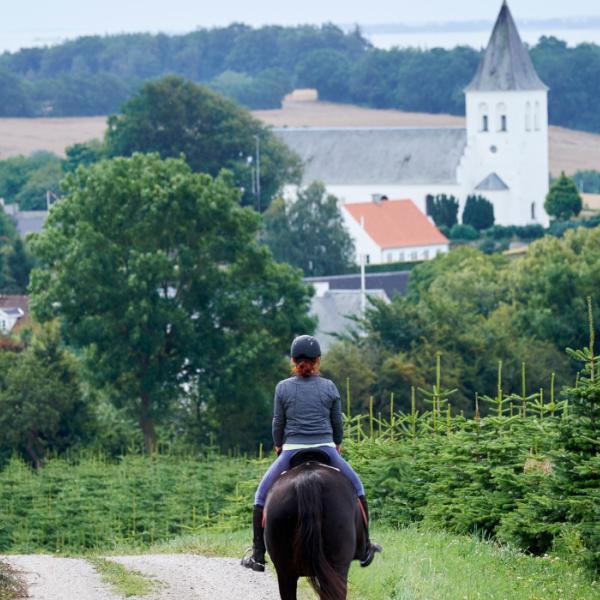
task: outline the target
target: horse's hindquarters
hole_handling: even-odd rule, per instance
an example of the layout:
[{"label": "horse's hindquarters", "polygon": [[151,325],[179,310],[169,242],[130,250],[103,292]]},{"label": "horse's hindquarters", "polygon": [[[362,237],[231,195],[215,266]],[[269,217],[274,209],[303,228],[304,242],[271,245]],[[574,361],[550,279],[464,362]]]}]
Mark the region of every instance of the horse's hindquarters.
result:
[{"label": "horse's hindquarters", "polygon": [[[346,581],[350,563],[355,557],[361,533],[360,520],[354,489],[348,480],[336,470],[316,464],[307,464],[292,470],[285,474],[275,483],[267,499],[265,537],[267,548],[277,572],[280,585],[287,587],[300,576],[313,578],[312,584],[321,590],[321,597],[333,600],[342,600],[346,598]],[[282,591],[282,598],[296,598],[291,595],[284,596]]]}]

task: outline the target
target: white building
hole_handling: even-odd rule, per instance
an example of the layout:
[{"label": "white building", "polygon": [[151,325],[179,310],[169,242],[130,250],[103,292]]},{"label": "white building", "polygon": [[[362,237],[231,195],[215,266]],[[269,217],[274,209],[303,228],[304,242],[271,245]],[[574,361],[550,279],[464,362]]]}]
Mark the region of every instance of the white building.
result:
[{"label": "white building", "polygon": [[0,295],[0,335],[7,335],[14,331],[17,324],[26,323],[29,313],[27,296],[6,296]]},{"label": "white building", "polygon": [[415,205],[411,200],[388,200],[376,199],[371,202],[346,204],[341,208],[345,224],[355,243],[356,257],[364,256],[367,264],[380,264],[386,262],[405,262],[427,260],[449,250],[449,241]]},{"label": "white building", "polygon": [[[451,194],[459,198],[461,215],[468,194],[481,194],[494,204],[495,222],[502,225],[549,224],[549,219],[543,207],[549,180],[548,145],[547,88],[538,77],[526,48],[521,40],[508,6],[504,1],[488,45],[474,78],[466,89],[466,128],[298,128],[275,129],[275,134],[302,158],[305,167],[303,186],[319,179],[344,204],[363,202],[374,195],[384,195],[390,198],[409,198],[425,213],[427,194]],[[293,198],[297,191],[295,185],[286,189],[286,197]]]}]

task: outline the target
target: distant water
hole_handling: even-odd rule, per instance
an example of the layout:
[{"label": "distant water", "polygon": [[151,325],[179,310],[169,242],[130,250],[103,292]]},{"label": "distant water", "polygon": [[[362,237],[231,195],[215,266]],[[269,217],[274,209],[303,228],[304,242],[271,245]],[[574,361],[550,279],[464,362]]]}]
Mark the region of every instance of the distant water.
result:
[{"label": "distant water", "polygon": [[[478,49],[486,46],[492,29],[487,30],[460,32],[453,31],[449,32],[433,31],[435,32],[384,33],[364,34],[377,48],[388,49],[395,46],[402,47],[418,47],[427,49],[437,47],[452,48],[458,45],[467,45]],[[20,48],[37,46],[56,45],[68,39],[72,39],[84,35],[102,34],[106,32],[59,30],[55,30],[47,32],[0,31],[0,52],[7,51],[14,52]],[[565,41],[571,46],[584,42],[594,42],[600,44],[600,27],[598,28],[576,29],[572,28],[539,30],[521,28],[520,32],[523,40],[530,45],[535,45],[541,36],[554,36]],[[184,33],[182,32],[165,32],[169,33]]]},{"label": "distant water", "polygon": [[[394,47],[417,47],[428,49],[436,47],[451,48],[460,45],[467,45],[478,49],[487,46],[491,31],[449,32],[423,32],[372,34],[364,34],[377,48],[388,49]],[[535,45],[542,36],[553,36],[567,42],[570,47],[585,42],[592,42],[600,44],[600,28],[594,29],[563,29],[549,30],[521,29],[520,33],[523,41],[530,45]]]}]

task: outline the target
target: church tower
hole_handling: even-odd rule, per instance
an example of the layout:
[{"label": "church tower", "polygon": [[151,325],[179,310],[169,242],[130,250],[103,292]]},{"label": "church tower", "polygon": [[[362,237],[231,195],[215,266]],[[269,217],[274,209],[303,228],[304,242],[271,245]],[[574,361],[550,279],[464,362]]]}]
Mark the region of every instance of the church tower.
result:
[{"label": "church tower", "polygon": [[527,49],[522,42],[508,6],[505,0],[500,11],[488,44],[473,80],[466,88],[467,146],[457,174],[464,195],[480,194],[494,203],[495,223],[504,225],[549,224],[549,217],[543,208],[549,180],[547,88],[536,73]]}]

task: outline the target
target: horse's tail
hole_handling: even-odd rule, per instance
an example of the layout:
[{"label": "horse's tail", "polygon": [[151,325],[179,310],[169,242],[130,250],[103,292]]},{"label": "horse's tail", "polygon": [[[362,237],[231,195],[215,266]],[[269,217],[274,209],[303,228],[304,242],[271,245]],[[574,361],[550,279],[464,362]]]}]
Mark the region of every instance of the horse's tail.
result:
[{"label": "horse's tail", "polygon": [[324,551],[322,524],[323,520],[323,506],[322,483],[318,473],[311,470],[305,470],[295,479],[295,488],[297,497],[298,523],[293,544],[295,561],[306,575],[321,600],[342,600],[346,598],[346,587],[343,579],[328,561]]}]

